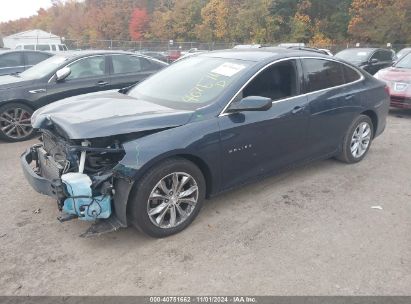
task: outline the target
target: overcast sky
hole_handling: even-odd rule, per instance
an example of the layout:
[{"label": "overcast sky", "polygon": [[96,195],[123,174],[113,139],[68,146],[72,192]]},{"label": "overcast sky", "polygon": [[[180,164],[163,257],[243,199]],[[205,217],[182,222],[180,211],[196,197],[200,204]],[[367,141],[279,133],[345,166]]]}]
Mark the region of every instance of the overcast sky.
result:
[{"label": "overcast sky", "polygon": [[49,8],[51,5],[51,0],[0,0],[0,22],[18,19],[24,17],[28,17],[36,14],[37,10],[41,8]]}]

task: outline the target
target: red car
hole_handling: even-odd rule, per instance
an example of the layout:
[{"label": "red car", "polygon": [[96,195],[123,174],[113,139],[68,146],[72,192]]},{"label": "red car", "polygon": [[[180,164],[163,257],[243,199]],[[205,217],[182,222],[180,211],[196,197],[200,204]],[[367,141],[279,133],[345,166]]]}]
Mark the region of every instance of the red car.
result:
[{"label": "red car", "polygon": [[384,69],[380,70],[374,77],[387,83],[391,100],[390,104],[392,107],[401,108],[411,109],[411,52],[401,59],[391,67]]}]

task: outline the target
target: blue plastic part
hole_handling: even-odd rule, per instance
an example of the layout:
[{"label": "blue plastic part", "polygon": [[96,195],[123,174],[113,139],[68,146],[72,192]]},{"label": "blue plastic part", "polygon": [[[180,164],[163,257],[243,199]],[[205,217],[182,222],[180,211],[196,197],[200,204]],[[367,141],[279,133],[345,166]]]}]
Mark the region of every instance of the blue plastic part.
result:
[{"label": "blue plastic part", "polygon": [[106,219],[109,218],[112,212],[111,203],[111,196],[100,196],[92,197],[91,182],[90,178],[87,175],[79,173],[69,173],[62,176],[62,182],[66,185],[67,193],[71,196],[64,201],[63,211],[68,214],[77,215],[79,219],[87,221],[93,221],[100,218]]}]

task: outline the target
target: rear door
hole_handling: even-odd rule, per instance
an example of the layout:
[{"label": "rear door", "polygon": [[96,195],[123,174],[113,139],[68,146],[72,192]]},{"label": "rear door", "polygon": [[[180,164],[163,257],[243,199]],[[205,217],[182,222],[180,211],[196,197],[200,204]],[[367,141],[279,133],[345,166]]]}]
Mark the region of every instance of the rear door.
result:
[{"label": "rear door", "polygon": [[79,59],[67,65],[71,70],[71,74],[65,79],[61,81],[55,81],[54,77],[49,82],[47,86],[47,97],[50,102],[77,95],[100,91],[109,89],[110,79],[109,80],[108,66],[106,56],[102,55],[94,55]]},{"label": "rear door", "polygon": [[22,53],[23,52],[12,52],[8,53],[0,54],[0,75],[6,75],[18,72],[20,72],[24,71],[24,59]]},{"label": "rear door", "polygon": [[135,55],[123,54],[114,54],[109,56],[111,61],[110,68],[110,89],[119,89],[127,87],[135,84],[142,81],[153,73],[159,69],[151,61],[143,57]]},{"label": "rear door", "polygon": [[310,118],[310,123],[308,139],[306,149],[307,154],[312,158],[320,157],[335,152],[338,148],[342,141],[343,137],[358,111],[360,104],[359,86],[355,84],[362,77],[359,73],[349,66],[332,60],[328,60],[324,58],[302,58],[302,63],[304,72],[305,88],[309,104]]},{"label": "rear door", "polygon": [[45,53],[39,52],[24,52],[24,68],[25,70],[50,57],[51,55]]}]

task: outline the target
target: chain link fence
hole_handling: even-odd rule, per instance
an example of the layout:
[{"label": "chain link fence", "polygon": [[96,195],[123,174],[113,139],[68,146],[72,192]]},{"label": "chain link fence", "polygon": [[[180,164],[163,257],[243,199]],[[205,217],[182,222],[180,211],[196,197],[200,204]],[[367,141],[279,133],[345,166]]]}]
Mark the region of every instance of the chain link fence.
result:
[{"label": "chain link fence", "polygon": [[[189,42],[165,41],[135,41],[113,40],[99,40],[87,41],[66,39],[64,42],[70,50],[86,50],[91,49],[118,50],[144,52],[144,51],[157,52],[164,52],[172,50],[186,51],[195,48],[199,50],[205,50],[209,51],[227,49],[232,48],[239,43],[233,42],[201,42],[193,41]],[[321,48],[330,50],[334,54],[346,48],[364,47],[381,48],[390,48],[397,52],[404,48],[411,47],[411,44],[386,44],[348,43],[346,44],[335,44],[326,46],[322,45],[313,45],[307,44],[307,46]],[[280,43],[268,43],[267,45],[277,46]]]},{"label": "chain link fence", "polygon": [[205,50],[210,51],[215,50],[228,49],[234,47],[237,43],[229,42],[187,42],[165,41],[135,41],[113,40],[100,40],[90,41],[72,40],[66,39],[64,42],[70,50],[102,49],[122,50],[129,51],[144,51],[163,52],[171,50],[182,50],[180,51],[189,50],[195,48],[199,50]]}]

